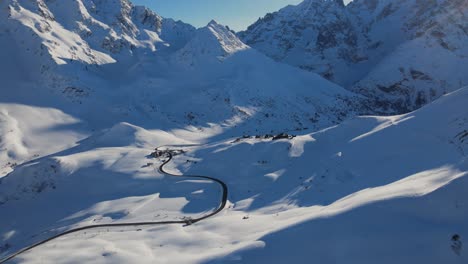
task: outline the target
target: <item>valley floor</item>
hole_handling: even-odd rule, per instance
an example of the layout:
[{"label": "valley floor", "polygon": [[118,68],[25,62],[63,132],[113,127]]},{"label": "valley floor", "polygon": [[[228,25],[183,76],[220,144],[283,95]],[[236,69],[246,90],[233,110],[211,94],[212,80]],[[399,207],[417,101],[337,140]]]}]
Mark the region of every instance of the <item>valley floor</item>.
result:
[{"label": "valley floor", "polygon": [[[10,173],[0,179],[0,256],[5,257],[26,246],[59,232],[88,225],[113,223],[180,220],[204,216],[217,208],[223,190],[213,181],[171,177],[156,171],[163,161],[150,155],[157,146],[184,144],[189,146],[171,148],[185,151],[167,164],[167,171],[175,174],[210,175],[228,184],[229,192],[226,208],[217,215],[192,225],[176,225],[141,227],[102,228],[75,233],[56,239],[16,257],[10,263],[312,263],[467,263],[468,251],[464,244],[468,236],[468,159],[468,110],[465,106],[468,96],[468,88],[450,94],[415,112],[399,116],[384,117],[372,116],[355,117],[336,126],[312,133],[305,131],[293,138],[275,140],[259,137],[247,137],[210,140],[204,137],[203,142],[193,135],[146,129],[126,123],[120,123],[107,130],[86,135],[73,118],[54,110],[31,108],[29,112],[54,117],[41,125],[58,128],[53,130],[35,127],[14,117],[22,107],[3,105],[2,116],[11,129],[10,140],[0,143],[6,148],[23,149],[21,157],[14,157],[2,150],[3,157],[30,160],[13,166],[5,165],[2,173]],[[35,142],[44,139],[60,142],[80,141],[75,145],[62,144],[63,150],[50,149],[48,154],[35,152],[45,148]],[[36,131],[34,141],[28,142],[16,131]]]}]

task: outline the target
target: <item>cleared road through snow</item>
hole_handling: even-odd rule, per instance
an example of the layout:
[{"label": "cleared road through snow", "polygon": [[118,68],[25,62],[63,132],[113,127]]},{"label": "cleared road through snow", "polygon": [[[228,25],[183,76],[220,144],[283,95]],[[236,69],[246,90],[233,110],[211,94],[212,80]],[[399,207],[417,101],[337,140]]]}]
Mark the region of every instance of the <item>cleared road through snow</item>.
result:
[{"label": "cleared road through snow", "polygon": [[73,233],[91,229],[101,228],[124,227],[130,227],[145,226],[158,225],[181,224],[190,225],[206,219],[211,217],[217,214],[222,211],[225,207],[227,202],[228,192],[228,188],[226,184],[222,181],[218,179],[207,176],[195,175],[178,175],[170,173],[164,170],[164,166],[168,164],[173,158],[172,152],[166,152],[168,159],[161,164],[159,168],[159,171],[167,175],[175,177],[182,177],[203,179],[213,181],[219,184],[222,188],[222,198],[219,206],[216,210],[211,213],[204,216],[198,218],[175,221],[147,222],[138,222],[122,223],[106,224],[94,225],[86,226],[69,230],[51,237],[38,242],[32,245],[28,246],[9,256],[1,260],[0,259],[0,264],[5,263],[23,253],[46,243],[57,238]]}]

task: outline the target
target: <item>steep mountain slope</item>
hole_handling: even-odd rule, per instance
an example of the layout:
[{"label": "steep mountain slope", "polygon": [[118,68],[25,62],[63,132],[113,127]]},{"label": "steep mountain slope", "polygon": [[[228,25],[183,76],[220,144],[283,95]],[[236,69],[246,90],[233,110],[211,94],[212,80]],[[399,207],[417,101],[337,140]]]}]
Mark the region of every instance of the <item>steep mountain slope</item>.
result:
[{"label": "steep mountain slope", "polygon": [[[70,72],[88,70],[90,65],[105,65],[128,60],[140,53],[157,50],[176,49],[184,45],[192,36],[195,30],[192,26],[179,22],[163,18],[146,8],[133,6],[128,0],[90,1],[74,0],[64,5],[61,1],[49,0],[9,0],[0,2],[0,27],[2,42],[9,47],[16,47],[9,49],[2,49],[2,52],[16,51],[16,57],[8,56],[23,68],[28,77],[37,81],[54,79],[58,81],[65,79],[72,81]],[[64,67],[70,71],[62,72]],[[26,78],[22,75],[21,80]]]},{"label": "steep mountain slope", "polygon": [[417,1],[357,0],[344,7],[339,1],[321,0],[307,0],[296,6],[289,6],[277,12],[265,16],[239,35],[246,43],[278,61],[315,72],[351,90],[360,92],[373,98],[382,112],[405,112],[419,107],[450,91],[456,90],[468,84],[467,71],[462,65],[467,64],[468,20],[468,6],[465,1],[451,0]]},{"label": "steep mountain slope", "polygon": [[[101,263],[126,263],[130,262],[153,263],[223,263],[232,261],[246,263],[284,263],[287,259],[299,263],[310,263],[310,258],[320,258],[325,264],[345,260],[349,263],[391,263],[395,258],[404,263],[457,263],[466,261],[466,248],[452,247],[452,237],[457,235],[463,239],[468,235],[466,193],[468,171],[467,154],[468,111],[464,106],[468,97],[468,87],[444,97],[415,112],[399,116],[383,117],[358,117],[322,131],[279,140],[248,138],[223,140],[199,146],[173,148],[187,151],[173,160],[167,167],[171,172],[215,176],[229,185],[229,207],[215,218],[189,226],[162,226],[155,228],[123,228],[112,232],[105,229],[90,230],[60,239],[26,253],[17,259],[23,263],[33,263],[37,260],[62,263],[71,258],[81,263],[91,259]],[[24,245],[69,228],[92,224],[194,217],[213,208],[219,190],[207,182],[196,182],[164,177],[153,170],[163,161],[145,158],[155,145],[192,143],[162,131],[151,131],[123,123],[80,142],[79,146],[20,166],[0,181],[0,213],[5,216],[0,226],[2,255],[10,253]],[[36,218],[33,223],[27,216],[33,212]],[[47,207],[47,214],[41,211]]]},{"label": "steep mountain slope", "polygon": [[[2,14],[4,21],[3,26],[10,31],[14,31],[25,26],[35,35],[43,40],[43,44],[47,47],[52,56],[56,59],[60,56],[73,54],[78,57],[70,59],[91,63],[95,62],[81,55],[88,54],[91,58],[93,53],[87,49],[108,53],[113,56],[126,55],[137,49],[148,49],[152,51],[173,46],[179,47],[185,44],[191,37],[195,30],[192,26],[161,17],[145,7],[134,6],[127,0],[98,0],[92,1],[74,0],[64,5],[61,1],[51,0],[10,0],[2,2]],[[68,33],[68,42],[63,39],[53,39],[54,36],[60,36],[60,33]],[[19,43],[24,34],[13,34]],[[113,62],[111,61],[95,61],[99,64]],[[60,55],[55,53],[62,51]],[[4,18],[7,14],[9,19]]]},{"label": "steep mountain slope", "polygon": [[341,1],[323,0],[307,0],[296,6],[289,6],[277,12],[267,15],[249,27],[247,31],[238,33],[244,42],[275,59],[301,68],[319,73],[325,77],[342,85],[347,86],[358,80],[362,70],[351,65],[368,59],[364,53],[366,40],[362,35],[354,17],[348,13]]},{"label": "steep mountain slope", "polygon": [[362,8],[370,5],[364,1],[358,1],[350,6],[351,11],[356,13],[365,20],[372,19],[372,21],[366,21],[369,29],[367,35],[378,46],[374,52],[387,54],[366,76],[353,86],[351,90],[360,92],[382,102],[385,108],[397,108],[401,113],[421,106],[448,92],[452,91],[468,84],[468,71],[465,66],[468,62],[468,21],[468,5],[466,1],[454,0],[438,1],[380,1],[376,7]]}]

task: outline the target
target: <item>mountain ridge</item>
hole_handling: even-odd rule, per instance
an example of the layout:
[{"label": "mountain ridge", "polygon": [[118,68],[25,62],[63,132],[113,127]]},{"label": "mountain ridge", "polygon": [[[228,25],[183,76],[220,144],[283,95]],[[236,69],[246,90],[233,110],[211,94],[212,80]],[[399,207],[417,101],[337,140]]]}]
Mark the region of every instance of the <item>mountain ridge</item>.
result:
[{"label": "mountain ridge", "polygon": [[468,40],[468,5],[462,0],[436,0],[429,2],[413,0],[409,1],[356,0],[343,7],[333,1],[318,0],[316,1],[305,1],[296,6],[289,6],[278,11],[267,15],[252,25],[246,31],[237,33],[244,42],[278,61],[318,73],[350,90],[366,95],[376,102],[374,107],[384,113],[403,113],[416,109],[448,92],[458,89],[468,84],[467,73],[461,65],[468,63],[466,55],[468,51],[465,44]]}]

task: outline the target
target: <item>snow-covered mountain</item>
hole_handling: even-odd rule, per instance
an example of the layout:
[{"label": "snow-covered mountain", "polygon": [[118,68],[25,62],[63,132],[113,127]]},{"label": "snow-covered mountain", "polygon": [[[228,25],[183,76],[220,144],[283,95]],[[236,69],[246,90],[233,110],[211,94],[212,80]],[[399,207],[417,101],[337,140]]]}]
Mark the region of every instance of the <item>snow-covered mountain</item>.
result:
[{"label": "snow-covered mountain", "polygon": [[[114,62],[104,58],[97,60],[91,59],[103,53],[114,56],[131,54],[135,50],[143,48],[153,51],[170,47],[180,48],[191,38],[196,29],[192,26],[161,17],[145,7],[134,6],[127,0],[97,0],[93,1],[79,0],[73,0],[65,5],[62,1],[46,0],[8,0],[2,2],[2,21],[3,31],[8,31],[14,38],[17,43],[21,43],[26,37],[32,37],[42,43],[56,61],[63,64],[63,59],[70,59],[89,63],[100,64]],[[18,30],[30,31],[29,36],[22,35]]]},{"label": "snow-covered mountain", "polygon": [[419,107],[446,93],[460,88],[468,84],[468,72],[464,66],[468,64],[468,22],[468,4],[462,0],[437,0],[431,1],[407,0],[355,0],[345,7],[341,1],[321,0],[307,0],[296,6],[289,6],[279,11],[265,16],[239,35],[246,43],[278,61],[315,72],[349,89],[371,97],[377,102],[376,107],[380,107],[383,112],[405,112]]},{"label": "snow-covered mountain", "polygon": [[360,33],[359,25],[356,25],[354,17],[347,12],[342,2],[329,0],[307,0],[296,6],[288,6],[277,12],[268,14],[249,27],[247,31],[240,32],[239,36],[249,45],[263,52],[276,60],[287,63],[300,68],[317,72],[329,79],[346,86],[357,78],[358,69],[353,70],[348,64],[366,60],[363,44],[366,40]]},{"label": "snow-covered mountain", "polygon": [[[35,156],[45,154],[40,147],[26,138],[35,130],[26,128],[45,125],[39,120],[22,126],[21,133],[15,123],[23,124],[19,117],[26,115],[27,111],[49,113],[55,109],[66,118],[76,119],[75,135],[88,135],[97,130],[106,129],[120,122],[128,122],[142,126],[149,124],[156,129],[174,130],[205,131],[200,137],[210,137],[227,133],[231,135],[265,133],[276,133],[307,128],[317,129],[332,125],[357,114],[363,109],[364,98],[327,81],[315,74],[277,63],[246,45],[228,28],[213,21],[203,28],[196,29],[189,25],[169,19],[163,18],[146,8],[134,6],[127,0],[97,0],[93,1],[75,0],[63,5],[63,1],[46,0],[9,0],[0,2],[0,33],[1,52],[0,72],[3,83],[0,95],[2,99],[0,108],[7,121],[2,129],[6,131],[14,131],[17,144],[6,140],[7,135],[0,135],[4,149],[9,150],[2,165],[20,163]],[[62,144],[56,143],[58,149],[68,146],[70,142]],[[60,121],[49,125],[68,126]],[[30,108],[37,105],[43,109]]]},{"label": "snow-covered mountain", "polygon": [[216,21],[212,20],[206,27],[198,29],[194,37],[189,41],[185,47],[176,52],[176,56],[179,61],[189,65],[194,66],[197,64],[215,62],[221,61],[238,52],[249,49],[249,47],[239,40],[237,36],[226,28],[226,26],[220,25]]}]

